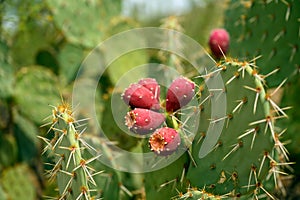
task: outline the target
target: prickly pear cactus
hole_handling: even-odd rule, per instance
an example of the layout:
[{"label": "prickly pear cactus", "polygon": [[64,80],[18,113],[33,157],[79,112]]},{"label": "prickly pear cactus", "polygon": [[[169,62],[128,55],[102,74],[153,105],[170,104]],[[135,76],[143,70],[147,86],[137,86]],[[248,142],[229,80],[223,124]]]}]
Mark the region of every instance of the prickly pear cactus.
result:
[{"label": "prickly pear cactus", "polygon": [[[4,194],[6,197],[6,199],[17,200],[17,199],[24,200],[26,199],[31,200],[37,199],[37,192],[36,194],[37,186],[37,180],[33,172],[29,167],[27,164],[18,164],[18,165],[5,169],[2,174],[1,177],[0,183],[2,186]],[[1,188],[0,191],[1,193]],[[0,196],[1,197],[2,193]]]},{"label": "prickly pear cactus", "polygon": [[300,7],[299,1],[293,0],[283,0],[279,1],[275,0],[267,1],[262,0],[248,1],[232,0],[230,3],[225,15],[225,27],[229,32],[231,37],[230,52],[233,57],[245,58],[246,57],[251,59],[258,56],[262,56],[257,61],[257,65],[263,67],[259,70],[264,74],[270,73],[271,71],[279,69],[275,76],[271,76],[268,78],[268,82],[271,87],[277,86],[281,81],[297,72],[300,64],[299,49],[300,42],[299,23],[299,19],[300,15],[299,11]]},{"label": "prickly pear cactus", "polygon": [[67,103],[63,103],[60,105],[53,108],[51,127],[49,131],[53,132],[53,138],[50,140],[46,138],[41,138],[48,144],[43,151],[49,151],[55,158],[55,164],[53,168],[49,173],[50,179],[56,178],[60,195],[60,198],[73,199],[90,199],[91,197],[90,190],[91,192],[91,186],[96,186],[93,176],[95,172],[94,169],[90,167],[90,163],[99,157],[98,156],[88,159],[84,159],[83,154],[83,148],[89,148],[82,138],[83,131],[78,130],[78,122],[73,116],[73,112]]},{"label": "prickly pear cactus", "polygon": [[47,171],[50,182],[51,181],[56,179],[60,198],[71,199],[87,199],[100,198],[117,199],[124,195],[121,190],[123,188],[127,188],[121,184],[121,174],[106,166],[97,160],[101,156],[112,157],[106,143],[99,137],[97,137],[92,133],[87,134],[87,137],[82,134],[88,129],[80,124],[87,120],[76,120],[73,114],[71,107],[66,103],[64,102],[58,106],[52,108],[52,121],[45,125],[50,125],[50,128],[46,137],[38,136],[47,144],[43,152],[54,158],[54,163],[51,170]]},{"label": "prickly pear cactus", "polygon": [[[274,184],[277,189],[282,186],[281,177],[283,173],[281,168],[289,164],[286,150],[284,144],[280,141],[281,133],[274,125],[275,121],[286,116],[285,112],[275,104],[271,97],[278,91],[276,90],[270,95],[265,90],[265,83],[264,76],[257,73],[255,63],[251,62],[243,62],[227,59],[218,64],[217,68],[201,76],[207,85],[220,73],[224,82],[224,88],[207,88],[203,84],[200,96],[200,120],[199,129],[192,146],[192,161],[187,173],[187,177],[192,187],[204,188],[207,192],[227,198],[231,198],[242,197],[246,199],[251,198],[257,198],[261,195],[274,198],[267,189],[267,185]],[[213,103],[220,105],[226,109],[226,114],[223,116],[212,116]],[[226,102],[218,100],[222,95],[226,95]]]}]

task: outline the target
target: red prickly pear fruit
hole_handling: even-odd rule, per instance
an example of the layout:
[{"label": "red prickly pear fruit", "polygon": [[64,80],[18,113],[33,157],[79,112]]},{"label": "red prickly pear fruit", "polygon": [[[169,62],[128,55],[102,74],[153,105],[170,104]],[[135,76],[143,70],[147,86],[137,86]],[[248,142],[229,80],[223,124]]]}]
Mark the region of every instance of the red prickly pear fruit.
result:
[{"label": "red prickly pear fruit", "polygon": [[157,129],[150,137],[149,141],[150,149],[154,152],[159,155],[166,156],[171,154],[178,149],[179,146],[181,142],[181,139],[179,134],[175,129],[167,127],[162,127],[164,128]]},{"label": "red prickly pear fruit", "polygon": [[138,84],[139,84],[147,88],[153,93],[154,97],[158,99],[159,101],[160,93],[160,87],[156,80],[153,78],[144,78],[140,80],[139,80]]},{"label": "red prickly pear fruit", "polygon": [[188,79],[184,77],[179,77],[173,81],[168,89],[166,99],[166,111],[169,112],[174,112],[182,107],[186,105],[190,102],[194,95],[194,93],[195,83]]},{"label": "red prickly pear fruit", "polygon": [[222,58],[224,53],[225,56],[227,52],[228,52],[230,39],[229,33],[224,29],[213,29],[211,33],[209,39],[209,44],[212,54],[218,59]]},{"label": "red prickly pear fruit", "polygon": [[160,108],[160,105],[158,100],[149,89],[139,84],[134,83],[129,86],[122,95],[122,97],[125,103],[133,108],[141,108],[157,110]]},{"label": "red prickly pear fruit", "polygon": [[125,123],[128,128],[132,131],[139,134],[146,134],[153,131],[159,127],[165,120],[165,116],[162,114],[151,110],[140,108],[136,108],[133,110],[129,111],[125,117]]}]

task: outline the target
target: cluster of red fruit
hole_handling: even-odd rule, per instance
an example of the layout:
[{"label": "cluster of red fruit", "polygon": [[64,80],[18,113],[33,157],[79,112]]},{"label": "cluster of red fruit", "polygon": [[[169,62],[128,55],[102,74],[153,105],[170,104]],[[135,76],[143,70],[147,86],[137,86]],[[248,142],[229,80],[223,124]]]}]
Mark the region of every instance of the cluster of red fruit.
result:
[{"label": "cluster of red fruit", "polygon": [[190,102],[194,95],[195,84],[190,80],[184,77],[178,77],[172,82],[167,91],[165,104],[160,102],[160,86],[154,78],[146,78],[142,79],[136,83],[131,84],[122,94],[122,98],[126,104],[130,106],[130,110],[125,117],[125,123],[131,131],[137,134],[143,135],[151,133],[149,140],[150,149],[159,155],[169,155],[175,151],[176,151],[181,142],[179,131],[174,128],[176,127],[166,127],[168,126],[161,127],[165,121],[167,116],[175,112]]}]

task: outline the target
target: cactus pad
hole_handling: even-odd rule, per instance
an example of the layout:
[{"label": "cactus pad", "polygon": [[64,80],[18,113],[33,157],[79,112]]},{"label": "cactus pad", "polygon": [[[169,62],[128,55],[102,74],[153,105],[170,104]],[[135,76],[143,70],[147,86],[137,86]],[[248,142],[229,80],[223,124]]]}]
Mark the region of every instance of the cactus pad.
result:
[{"label": "cactus pad", "polygon": [[35,176],[33,172],[32,172],[27,164],[20,164],[13,167],[8,168],[4,170],[1,178],[0,181],[3,187],[3,190],[6,192],[8,199],[15,200],[33,200],[37,199],[36,187],[37,181]]},{"label": "cactus pad", "polygon": [[[216,74],[220,73],[224,79],[225,88],[204,89],[201,94],[200,105],[202,109],[200,117],[200,127],[193,144],[192,153],[194,161],[192,162],[188,171],[187,177],[193,187],[205,188],[205,190],[216,195],[232,198],[237,197],[256,198],[261,192],[270,197],[263,184],[267,180],[273,181],[278,186],[281,177],[280,166],[287,165],[287,153],[283,143],[279,141],[280,134],[275,130],[274,123],[276,119],[286,117],[285,113],[278,107],[274,103],[271,99],[273,94],[266,94],[264,87],[265,82],[263,76],[257,73],[254,63],[236,61],[228,59],[220,63],[217,69],[202,76],[206,82],[213,78]],[[223,121],[224,125],[220,137],[214,141],[215,144],[209,153],[205,156],[199,154],[204,143],[213,141],[212,135],[206,135],[207,126],[216,127]],[[211,105],[220,95],[220,93],[225,93],[227,100],[226,108],[227,112],[225,116],[211,116]],[[279,160],[279,157],[284,160]]]},{"label": "cactus pad", "polygon": [[112,16],[119,14],[120,10],[120,1],[97,1],[91,0],[77,1],[75,2],[71,1],[49,0],[47,2],[50,8],[53,13],[54,21],[58,27],[62,30],[66,37],[69,42],[76,44],[82,45],[87,47],[94,48],[97,44],[103,40],[104,32],[106,30],[107,24],[109,24]]},{"label": "cactus pad", "polygon": [[261,0],[249,1],[244,1],[232,0],[226,13],[225,22],[225,27],[229,32],[231,36],[231,45],[230,50],[231,56],[238,57],[243,59],[247,57],[251,59],[257,56],[263,56],[257,60],[257,65],[260,66],[261,73],[266,74],[278,68],[280,69],[275,76],[269,76],[268,81],[269,85],[273,87],[278,85],[284,78],[289,77],[296,72],[297,72],[300,64],[299,50],[300,42],[300,26],[299,22],[300,14],[298,11],[300,10],[300,5],[298,1],[294,0],[274,1],[276,0],[266,1]]},{"label": "cactus pad", "polygon": [[59,93],[57,86],[57,81],[56,77],[51,71],[39,66],[29,66],[31,67],[22,68],[17,74],[16,78],[15,95],[16,101],[18,104],[20,112],[25,116],[31,119],[39,125],[43,123],[43,119],[48,116],[48,111],[47,106],[45,109],[45,105],[54,104],[60,101]]}]

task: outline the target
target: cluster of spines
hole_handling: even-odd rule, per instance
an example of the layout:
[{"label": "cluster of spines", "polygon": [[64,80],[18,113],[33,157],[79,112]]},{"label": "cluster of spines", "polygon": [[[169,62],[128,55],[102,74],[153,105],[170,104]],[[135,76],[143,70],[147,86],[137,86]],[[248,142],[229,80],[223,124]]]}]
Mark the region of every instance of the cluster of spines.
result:
[{"label": "cluster of spines", "polygon": [[181,199],[186,200],[190,199],[205,200],[220,200],[224,197],[216,195],[206,192],[205,189],[199,190],[196,188],[188,188],[187,192],[183,194],[183,193],[180,192],[175,199]]},{"label": "cluster of spines", "polygon": [[55,163],[52,169],[47,172],[50,180],[52,181],[56,178],[59,191],[59,199],[95,199],[91,196],[91,192],[97,192],[94,190],[96,183],[93,177],[103,171],[98,172],[90,166],[90,163],[96,160],[100,155],[95,156],[88,159],[84,159],[83,152],[84,149],[96,150],[87,143],[82,137],[82,135],[85,129],[79,130],[81,126],[80,123],[85,120],[78,121],[74,118],[73,113],[69,105],[63,102],[62,104],[57,107],[53,106],[52,115],[52,121],[46,125],[51,125],[48,133],[53,132],[54,136],[50,139],[43,137],[39,137],[47,144],[42,153],[49,153],[49,156],[54,156]]},{"label": "cluster of spines", "polygon": [[[265,92],[266,81],[265,83],[265,78],[276,72],[274,71],[265,76],[258,73],[258,68],[255,64],[254,60],[250,62],[241,62],[237,60],[230,59],[225,57],[225,60],[219,62],[215,70],[204,75],[198,76],[206,80],[213,77],[222,71],[226,71],[228,66],[236,67],[236,72],[227,81],[224,88],[209,90],[208,96],[201,101],[199,107],[210,99],[215,96],[216,90],[219,92],[226,92],[226,86],[230,84],[233,80],[241,77],[244,78],[246,72],[253,77],[256,86],[255,89],[245,84],[243,87],[256,93],[253,108],[253,114],[255,114],[257,110],[258,102],[262,102],[265,118],[248,123],[249,128],[239,135],[236,139],[236,143],[232,145],[226,154],[222,157],[222,161],[226,161],[227,158],[244,146],[243,141],[244,137],[252,136],[250,148],[251,151],[256,140],[256,136],[259,132],[262,134],[271,133],[270,138],[273,142],[274,146],[272,150],[263,152],[259,166],[253,165],[249,167],[249,178],[248,185],[243,186],[250,192],[247,194],[253,194],[253,198],[258,198],[261,190],[270,198],[274,199],[270,192],[264,187],[263,182],[265,180],[269,180],[273,176],[275,187],[285,193],[282,181],[282,175],[287,175],[287,173],[282,170],[285,168],[291,169],[289,165],[294,163],[290,162],[289,161],[287,149],[285,147],[285,143],[280,140],[285,130],[279,133],[274,125],[275,121],[278,119],[287,117],[285,110],[289,108],[281,108],[270,98],[277,93],[284,84],[286,80],[285,80],[271,93]],[[210,124],[215,124],[226,119],[226,129],[235,113],[240,111],[245,104],[249,103],[247,97],[244,97],[236,100],[236,105],[231,112],[227,112],[226,116],[210,119]],[[218,148],[224,146],[223,142],[220,139],[216,144],[213,151]],[[230,194],[225,194],[226,197],[240,196],[240,193],[232,191]],[[262,168],[268,166],[269,170],[266,176],[262,175]],[[195,144],[198,143],[206,137],[206,133],[204,131]],[[230,174],[230,179],[233,180],[234,174],[238,177],[237,171]],[[217,166],[211,166],[212,170]],[[211,188],[215,187],[211,184]]]}]

